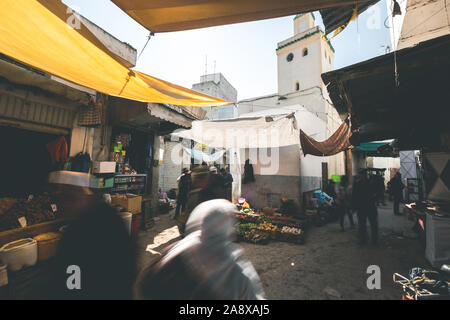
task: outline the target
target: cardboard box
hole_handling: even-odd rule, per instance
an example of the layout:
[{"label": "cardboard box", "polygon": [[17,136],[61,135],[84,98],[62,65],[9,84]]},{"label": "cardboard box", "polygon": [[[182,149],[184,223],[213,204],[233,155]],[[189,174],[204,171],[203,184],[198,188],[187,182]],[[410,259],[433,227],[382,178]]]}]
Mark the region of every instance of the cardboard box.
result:
[{"label": "cardboard box", "polygon": [[114,173],[116,169],[116,162],[108,161],[94,161],[92,165],[92,173]]},{"label": "cardboard box", "polygon": [[111,197],[111,201],[112,205],[118,205],[122,207],[128,211],[129,212],[133,214],[141,213],[142,196],[140,196],[132,194],[126,194],[126,198],[122,197],[125,195],[115,195]]}]

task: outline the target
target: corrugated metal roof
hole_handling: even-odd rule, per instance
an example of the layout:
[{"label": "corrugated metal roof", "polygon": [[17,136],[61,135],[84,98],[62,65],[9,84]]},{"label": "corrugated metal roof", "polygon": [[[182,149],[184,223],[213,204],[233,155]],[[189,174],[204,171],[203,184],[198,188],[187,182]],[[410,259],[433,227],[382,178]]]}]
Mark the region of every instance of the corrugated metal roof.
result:
[{"label": "corrugated metal roof", "polygon": [[72,128],[75,111],[47,104],[28,101],[22,98],[16,96],[3,93],[0,92],[0,117],[18,120],[55,127],[64,128],[68,129]]},{"label": "corrugated metal roof", "polygon": [[[322,74],[322,78],[327,88],[333,104],[341,115],[351,114],[352,123],[355,128],[360,127],[359,136],[360,142],[375,141],[398,138],[404,143],[416,148],[427,147],[435,147],[439,142],[441,133],[448,130],[448,120],[450,116],[450,110],[448,106],[448,78],[450,67],[450,35],[423,42],[414,47],[404,49],[337,70]],[[397,66],[399,83],[395,79],[395,66]]]}]

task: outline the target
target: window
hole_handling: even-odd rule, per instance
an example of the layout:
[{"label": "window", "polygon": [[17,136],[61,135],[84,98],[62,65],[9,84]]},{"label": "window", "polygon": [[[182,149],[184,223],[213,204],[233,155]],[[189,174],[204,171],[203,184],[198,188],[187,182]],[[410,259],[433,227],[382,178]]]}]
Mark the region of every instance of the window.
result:
[{"label": "window", "polygon": [[300,86],[298,81],[297,81],[295,86],[295,90],[298,91],[300,90]]},{"label": "window", "polygon": [[308,49],[306,48],[304,48],[302,54],[303,56],[307,56],[308,54]]},{"label": "window", "polygon": [[325,50],[325,58],[327,58],[327,52]]},{"label": "window", "polygon": [[293,53],[289,53],[286,59],[287,59],[288,62],[292,61],[294,56]]}]

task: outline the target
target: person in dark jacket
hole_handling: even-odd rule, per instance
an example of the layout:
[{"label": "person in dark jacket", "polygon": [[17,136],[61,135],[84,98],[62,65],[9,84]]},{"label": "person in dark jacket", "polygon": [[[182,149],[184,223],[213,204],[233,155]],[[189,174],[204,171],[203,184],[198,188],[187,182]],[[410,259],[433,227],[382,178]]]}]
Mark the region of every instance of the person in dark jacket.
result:
[{"label": "person in dark jacket", "polygon": [[253,166],[250,164],[250,160],[248,158],[245,162],[244,169],[244,175],[242,183],[245,184],[253,182],[255,182]]},{"label": "person in dark jacket", "polygon": [[222,176],[217,173],[217,169],[214,167],[209,168],[206,166],[200,166],[193,169],[192,174],[192,188],[189,194],[184,215],[181,220],[181,225],[179,229],[181,233],[184,233],[185,228],[185,224],[191,213],[198,205],[204,202],[215,199],[225,199],[226,195],[224,185],[224,180]]},{"label": "person in dark jacket", "polygon": [[371,239],[374,244],[378,242],[378,222],[376,202],[376,197],[377,195],[375,186],[368,180],[366,171],[362,170],[359,175],[358,180],[354,184],[352,190],[352,205],[357,212],[360,243],[364,245],[367,241],[367,220],[369,220],[371,231]]},{"label": "person in dark jacket", "polygon": [[180,211],[184,211],[187,203],[188,197],[188,193],[190,192],[192,183],[190,171],[186,168],[184,168],[182,172],[182,174],[178,179],[178,191],[177,204],[175,212],[173,219],[175,219],[180,213]]},{"label": "person in dark jacket", "polygon": [[391,192],[393,197],[394,203],[394,207],[393,207],[395,216],[400,214],[399,209],[399,205],[402,200],[403,196],[403,192],[404,186],[402,182],[401,176],[400,172],[397,172],[394,177],[394,178],[391,179]]},{"label": "person in dark jacket", "polygon": [[377,205],[385,205],[385,196],[384,198],[385,190],[384,179],[381,173],[380,172],[377,172],[376,176],[375,174],[375,180],[377,187]]},{"label": "person in dark jacket", "polygon": [[342,231],[344,231],[344,221],[345,215],[348,215],[350,225],[353,229],[354,225],[353,217],[351,211],[351,209],[348,205],[347,192],[348,194],[348,181],[347,176],[343,175],[342,177],[341,175],[341,180],[340,184],[337,189],[337,194],[335,199],[336,205],[336,209],[338,213],[340,222],[341,230]]},{"label": "person in dark jacket", "polygon": [[58,254],[55,258],[53,277],[53,295],[50,299],[75,300],[121,300],[133,298],[132,289],[136,274],[136,251],[123,221],[115,209],[104,203],[99,202],[87,208],[80,214],[80,218],[70,223],[66,228],[59,244]]},{"label": "person in dark jacket", "polygon": [[216,199],[226,199],[226,188],[225,183],[226,185],[225,179],[222,175],[218,173],[218,169],[214,166],[213,166],[209,168],[210,173],[210,184],[209,186],[214,194]]},{"label": "person in dark jacket", "polygon": [[232,188],[233,178],[229,171],[224,168],[222,168],[221,171],[222,176],[224,177],[225,183],[226,194],[227,200],[231,201],[232,199]]}]

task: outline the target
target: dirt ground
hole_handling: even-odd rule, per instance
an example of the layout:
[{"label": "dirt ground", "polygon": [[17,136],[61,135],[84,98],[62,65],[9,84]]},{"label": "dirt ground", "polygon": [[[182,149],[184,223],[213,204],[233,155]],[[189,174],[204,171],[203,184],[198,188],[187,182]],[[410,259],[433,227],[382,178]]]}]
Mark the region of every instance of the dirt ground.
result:
[{"label": "dirt ground", "polygon": [[[348,228],[342,233],[337,222],[320,227],[312,227],[307,230],[305,243],[301,245],[272,241],[266,245],[256,245],[248,243],[238,243],[244,248],[245,256],[252,262],[261,278],[267,299],[291,299],[295,300],[324,299],[401,299],[402,289],[393,283],[392,277],[395,272],[406,275],[410,268],[418,266],[429,266],[424,257],[424,247],[411,230],[413,224],[403,215],[394,217],[391,202],[386,205],[378,208],[380,231],[379,244],[360,246],[357,240],[357,230]],[[175,222],[167,214],[159,216],[154,226],[149,230],[140,232],[138,236],[138,264],[141,269],[151,263],[163,248],[179,239],[179,233]],[[368,290],[366,283],[368,278],[367,268],[372,265],[380,266],[381,273],[381,289]]]}]

